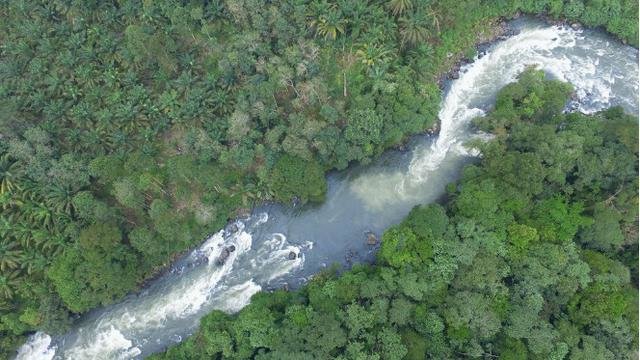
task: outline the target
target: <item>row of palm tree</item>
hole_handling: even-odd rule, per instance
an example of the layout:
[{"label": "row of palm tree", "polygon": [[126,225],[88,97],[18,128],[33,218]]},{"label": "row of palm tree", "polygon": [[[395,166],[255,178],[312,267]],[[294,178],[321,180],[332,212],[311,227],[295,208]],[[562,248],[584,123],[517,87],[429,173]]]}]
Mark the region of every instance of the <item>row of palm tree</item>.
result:
[{"label": "row of palm tree", "polygon": [[52,258],[61,252],[68,243],[69,226],[73,224],[74,211],[73,198],[77,192],[68,186],[51,184],[43,185],[29,179],[20,162],[6,154],[0,155],[0,299],[11,299],[25,276],[34,276],[41,277]]},{"label": "row of palm tree", "polygon": [[[411,47],[429,40],[432,36],[440,34],[440,24],[441,14],[432,6],[414,6],[414,0],[390,0],[387,5],[392,14],[398,18],[400,42],[403,47]],[[338,6],[334,3],[330,4],[325,2],[315,7],[313,12],[309,14],[309,25],[316,35],[327,39],[334,40],[346,31],[346,27],[350,24]]]}]

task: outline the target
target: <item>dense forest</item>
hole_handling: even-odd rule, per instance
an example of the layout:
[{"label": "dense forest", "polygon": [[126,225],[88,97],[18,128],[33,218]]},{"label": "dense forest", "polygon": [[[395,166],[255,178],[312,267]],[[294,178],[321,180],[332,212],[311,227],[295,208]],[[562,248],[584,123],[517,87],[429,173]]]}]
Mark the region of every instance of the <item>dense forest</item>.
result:
[{"label": "dense forest", "polygon": [[419,359],[483,358],[488,359],[634,359],[638,346],[638,119],[615,108],[593,115],[561,113],[572,89],[568,84],[546,79],[541,71],[528,70],[499,93],[495,110],[476,124],[496,137],[487,143],[477,143],[483,154],[480,164],[467,166],[459,183],[448,185],[446,202],[415,207],[402,223],[385,231],[375,266],[359,265],[339,276],[334,270],[319,275],[297,292],[258,293],[247,307],[234,316],[215,311],[204,318],[196,335],[154,359]]},{"label": "dense forest", "polygon": [[[30,332],[42,330],[52,334],[63,332],[78,314],[119,299],[158,272],[176,256],[223,226],[237,211],[262,201],[322,201],[326,187],[324,172],[344,168],[353,162],[367,162],[385,149],[398,145],[408,136],[434,126],[440,98],[439,78],[459,60],[475,56],[474,44],[494,38],[502,20],[524,12],[601,27],[634,46],[638,44],[638,0],[587,1],[577,0],[426,1],[408,0],[332,1],[312,0],[12,1],[0,1],[0,260],[0,357],[8,357]],[[604,205],[587,210],[611,223],[634,216],[613,208],[631,190],[628,186]],[[596,200],[575,198],[585,189],[564,190],[553,206],[572,200],[594,205]],[[600,224],[580,237],[586,244],[599,241]],[[615,181],[598,172],[584,182]],[[627,288],[620,284],[619,297],[625,302]],[[618,151],[603,147],[601,156]]]}]

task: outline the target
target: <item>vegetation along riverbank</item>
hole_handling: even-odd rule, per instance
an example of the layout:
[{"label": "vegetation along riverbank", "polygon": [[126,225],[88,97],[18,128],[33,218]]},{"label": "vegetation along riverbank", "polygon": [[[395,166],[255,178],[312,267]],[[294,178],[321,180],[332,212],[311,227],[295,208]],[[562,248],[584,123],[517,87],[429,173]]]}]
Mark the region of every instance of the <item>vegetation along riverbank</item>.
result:
[{"label": "vegetation along riverbank", "polygon": [[520,12],[569,19],[592,27],[600,26],[637,47],[637,1],[584,2],[580,1],[335,1],[166,1],[7,1],[0,3],[0,194],[0,357],[9,357],[26,335],[39,329],[52,334],[63,332],[79,313],[116,301],[164,267],[174,255],[199,243],[207,235],[222,228],[236,210],[266,200],[290,202],[294,196],[302,202],[322,200],[326,185],[323,174],[330,169],[343,169],[353,162],[366,162],[413,134],[434,126],[441,96],[437,81],[463,55],[472,57],[475,43],[485,40],[502,20]]},{"label": "vegetation along riverbank", "polygon": [[260,359],[432,359],[476,358],[523,359],[632,359],[638,346],[638,186],[638,119],[615,107],[595,115],[561,113],[572,90],[569,84],[545,79],[543,72],[530,69],[498,94],[495,110],[475,125],[495,135],[492,141],[476,144],[484,154],[479,164],[466,166],[460,181],[449,185],[445,202],[415,207],[400,225],[389,228],[383,235],[376,265],[359,265],[339,275],[328,270],[299,290],[257,294],[249,305],[233,316],[216,310],[203,318],[197,334],[153,359],[255,358]]}]

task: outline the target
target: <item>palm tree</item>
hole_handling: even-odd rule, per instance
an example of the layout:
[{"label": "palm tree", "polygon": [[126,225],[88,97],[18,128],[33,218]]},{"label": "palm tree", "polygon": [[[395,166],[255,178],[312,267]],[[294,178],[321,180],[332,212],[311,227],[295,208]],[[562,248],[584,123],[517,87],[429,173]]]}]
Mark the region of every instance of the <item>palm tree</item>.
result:
[{"label": "palm tree", "polygon": [[14,189],[16,186],[16,181],[18,177],[17,173],[18,171],[18,165],[16,161],[12,161],[7,154],[3,154],[5,155],[0,156],[0,195],[7,193]]},{"label": "palm tree", "polygon": [[11,216],[7,217],[4,216],[4,214],[0,214],[0,238],[6,239],[7,238],[13,233],[13,223],[12,218]]},{"label": "palm tree", "polygon": [[329,39],[335,40],[338,34],[344,33],[347,21],[343,18],[341,13],[335,4],[328,5],[324,2],[319,10],[320,14],[312,17],[310,21],[310,26],[315,29],[316,34],[322,36],[326,39],[331,38]]},{"label": "palm tree", "polygon": [[0,270],[4,271],[10,269],[12,270],[17,268],[19,264],[19,260],[21,255],[22,255],[22,251],[18,250],[18,243],[14,241],[10,241],[8,238],[4,238],[0,243]]},{"label": "palm tree", "polygon": [[375,44],[366,44],[356,51],[356,55],[360,58],[361,62],[368,67],[381,63],[385,63],[389,59],[389,55],[390,51],[382,46]]},{"label": "palm tree", "polygon": [[225,115],[230,114],[234,107],[234,102],[233,98],[227,90],[220,88],[216,88],[211,96],[208,100],[215,111],[220,115]]},{"label": "palm tree", "polygon": [[109,146],[106,140],[107,136],[107,133],[104,127],[94,127],[94,128],[83,130],[82,135],[83,141],[80,142],[78,147],[83,151],[95,155],[103,155],[108,152]]},{"label": "palm tree", "polygon": [[27,180],[22,182],[20,186],[20,191],[15,195],[16,200],[14,205],[19,207],[23,206],[26,202],[30,201],[35,202],[40,202],[40,195],[41,185],[34,181]]},{"label": "palm tree", "polygon": [[46,251],[52,257],[57,255],[64,249],[68,242],[67,236],[57,232],[53,233],[49,233],[42,231],[33,235],[36,241],[42,251]]},{"label": "palm tree", "polygon": [[32,246],[34,242],[33,231],[32,226],[19,221],[13,222],[12,232],[12,236],[20,243],[23,248],[27,248]]},{"label": "palm tree", "polygon": [[20,259],[21,264],[20,265],[22,270],[26,270],[27,274],[31,275],[35,273],[44,273],[45,270],[49,262],[46,256],[38,252],[34,251],[28,251],[21,256]]},{"label": "palm tree", "polygon": [[73,199],[75,192],[68,186],[63,186],[53,185],[47,189],[48,191],[46,197],[46,203],[48,207],[56,212],[61,213],[68,215],[72,215],[74,210]]},{"label": "palm tree", "polygon": [[431,8],[428,8],[427,13],[428,16],[432,18],[432,25],[436,28],[437,34],[440,34],[440,15],[438,11]]},{"label": "palm tree", "polygon": [[0,273],[0,297],[7,299],[11,299],[20,283],[19,278],[19,271],[10,271],[6,272],[4,271]]},{"label": "palm tree", "polygon": [[4,241],[10,241],[7,239],[13,239],[19,243],[23,249],[31,246],[33,241],[31,226],[26,225],[16,218],[14,214],[7,215],[9,216],[0,215],[0,238],[5,239]]},{"label": "palm tree", "polygon": [[[352,38],[357,38],[366,31],[368,33],[369,28],[371,25],[371,16],[375,17],[377,22],[378,12],[372,13],[370,6],[367,1],[337,0],[336,3],[342,14],[342,17],[348,19],[349,28]],[[373,39],[374,37],[368,37]]]},{"label": "palm tree", "polygon": [[30,222],[50,229],[53,225],[53,215],[50,209],[38,202],[30,201],[26,201],[21,207],[22,215],[24,219]]},{"label": "palm tree", "polygon": [[8,299],[0,299],[0,311],[7,311],[11,309],[12,309],[12,307],[8,301],[6,300]]},{"label": "palm tree", "polygon": [[402,15],[404,13],[413,9],[413,0],[390,0],[388,4],[388,6],[391,10],[393,15],[396,16]]},{"label": "palm tree", "polygon": [[429,31],[426,25],[426,20],[422,12],[414,12],[408,17],[403,17],[400,21],[400,27],[401,43],[403,47],[407,45],[413,46],[426,41],[429,36]]},{"label": "palm tree", "polygon": [[15,202],[14,197],[8,192],[4,192],[6,193],[0,194],[0,209],[5,210],[7,210],[13,206]]}]

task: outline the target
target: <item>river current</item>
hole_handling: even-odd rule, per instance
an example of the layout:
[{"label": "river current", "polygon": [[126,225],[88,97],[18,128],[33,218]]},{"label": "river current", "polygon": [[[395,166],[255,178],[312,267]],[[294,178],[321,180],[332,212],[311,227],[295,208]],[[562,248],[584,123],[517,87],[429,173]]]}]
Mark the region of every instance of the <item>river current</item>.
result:
[{"label": "river current", "polygon": [[[388,226],[398,223],[415,205],[434,201],[443,194],[447,183],[455,181],[462,167],[479,154],[465,145],[469,139],[483,136],[470,126],[471,119],[484,115],[493,102],[499,89],[511,82],[528,66],[536,65],[550,77],[569,82],[576,88],[576,98],[567,109],[590,113],[618,104],[634,115],[638,113],[638,50],[622,44],[601,32],[546,25],[530,19],[522,19],[511,23],[520,33],[489,47],[485,54],[461,69],[460,78],[447,85],[439,114],[441,128],[438,137],[416,136],[410,140],[407,152],[389,151],[368,166],[357,166],[328,176],[329,187],[326,202],[316,207],[295,208],[267,205],[254,209],[251,215],[212,235],[198,248],[175,263],[168,272],[152,282],[139,293],[130,295],[117,304],[94,310],[80,319],[67,334],[52,337],[43,333],[35,333],[19,350],[17,359],[41,360],[66,359],[139,359],[181,341],[197,329],[199,318],[215,309],[234,313],[249,303],[251,296],[259,291],[282,287],[285,283],[292,287],[299,286],[325,267],[337,262],[346,265],[373,259],[376,248],[366,244],[366,233],[372,232],[378,235]],[[215,261],[224,247],[235,245],[224,265],[218,266]]]}]

